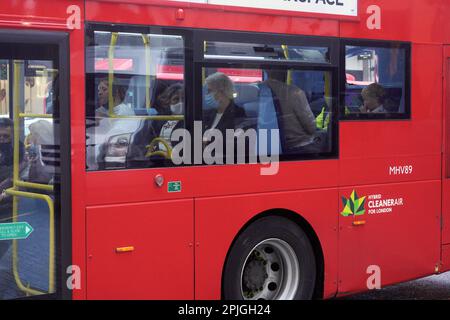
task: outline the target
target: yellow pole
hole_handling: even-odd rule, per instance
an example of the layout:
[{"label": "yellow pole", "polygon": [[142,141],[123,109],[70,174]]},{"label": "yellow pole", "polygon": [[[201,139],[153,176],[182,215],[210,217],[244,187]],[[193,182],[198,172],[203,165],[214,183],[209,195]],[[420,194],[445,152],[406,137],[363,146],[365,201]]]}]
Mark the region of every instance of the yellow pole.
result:
[{"label": "yellow pole", "polygon": [[14,94],[13,92],[14,98],[13,110],[14,132],[14,147],[13,164],[14,162],[13,170],[13,174],[14,188],[15,186],[15,181],[19,180],[19,173],[20,155],[19,153],[20,143],[19,144],[20,137],[20,93],[19,89],[21,84],[20,81],[20,65],[24,63],[18,60],[14,60]]},{"label": "yellow pole", "polygon": [[[202,85],[206,84],[205,83],[206,77],[206,69],[204,68],[202,68]],[[207,43],[208,42],[204,41],[204,54],[206,54],[207,48]]]},{"label": "yellow pole", "polygon": [[113,93],[114,71],[114,52],[118,37],[118,33],[114,32],[113,34],[112,32],[111,40],[108,57],[109,63],[108,84],[108,112],[111,117],[114,113],[114,97]]},{"label": "yellow pole", "polygon": [[146,74],[146,88],[145,86],[146,94],[146,109],[150,109],[151,107],[151,97],[150,93],[151,77],[151,59],[150,44],[150,40],[148,35],[142,34],[142,37],[145,49],[145,54]]},{"label": "yellow pole", "polygon": [[[282,45],[282,48],[286,59],[289,60],[289,50],[287,45]],[[293,81],[292,80],[292,70],[288,70],[287,80],[287,84],[291,85]]]}]

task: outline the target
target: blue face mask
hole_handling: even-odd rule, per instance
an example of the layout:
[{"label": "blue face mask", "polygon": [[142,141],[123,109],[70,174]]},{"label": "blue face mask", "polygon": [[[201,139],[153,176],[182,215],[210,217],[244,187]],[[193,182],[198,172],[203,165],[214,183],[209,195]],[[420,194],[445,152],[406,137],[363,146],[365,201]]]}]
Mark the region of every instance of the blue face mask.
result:
[{"label": "blue face mask", "polygon": [[213,93],[209,92],[208,91],[206,88],[204,88],[203,93],[203,110],[209,110],[216,109],[219,107],[219,103],[215,98]]}]

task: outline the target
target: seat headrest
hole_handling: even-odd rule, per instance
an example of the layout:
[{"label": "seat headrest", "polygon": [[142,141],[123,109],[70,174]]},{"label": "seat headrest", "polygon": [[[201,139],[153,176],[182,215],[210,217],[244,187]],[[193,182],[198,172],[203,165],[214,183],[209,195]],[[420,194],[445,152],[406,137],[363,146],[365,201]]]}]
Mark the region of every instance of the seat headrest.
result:
[{"label": "seat headrest", "polygon": [[236,94],[235,103],[238,105],[242,105],[247,103],[252,102],[258,101],[259,93],[259,89],[257,85],[251,84],[236,84],[235,86],[235,90]]}]

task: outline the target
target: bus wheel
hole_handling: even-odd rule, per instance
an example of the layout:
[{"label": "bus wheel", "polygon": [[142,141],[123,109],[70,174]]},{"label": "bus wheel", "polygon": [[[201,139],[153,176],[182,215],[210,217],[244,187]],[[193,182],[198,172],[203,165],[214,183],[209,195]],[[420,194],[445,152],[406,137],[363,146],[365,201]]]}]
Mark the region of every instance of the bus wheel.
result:
[{"label": "bus wheel", "polygon": [[223,280],[223,298],[227,300],[296,300],[311,299],[314,291],[316,275],[316,265],[314,251],[307,236],[299,226],[290,220],[282,217],[265,217],[251,224],[236,240],[232,247],[225,265]]}]

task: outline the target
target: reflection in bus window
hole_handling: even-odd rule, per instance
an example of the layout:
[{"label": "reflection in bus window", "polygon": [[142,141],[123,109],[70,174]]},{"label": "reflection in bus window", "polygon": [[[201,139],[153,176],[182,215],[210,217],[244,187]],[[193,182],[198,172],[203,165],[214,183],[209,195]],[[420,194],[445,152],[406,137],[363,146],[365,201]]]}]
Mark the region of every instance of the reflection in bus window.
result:
[{"label": "reflection in bus window", "polygon": [[[265,150],[269,150],[271,154],[289,155],[298,157],[324,154],[332,152],[331,130],[332,120],[332,102],[331,73],[323,71],[312,71],[289,69],[265,69],[206,68],[202,71],[205,76],[203,104],[203,121],[207,136],[208,130],[215,129],[222,131],[229,129],[255,130],[258,139],[262,139],[259,133],[265,130],[270,138],[271,131],[278,131],[279,141],[275,144],[269,139],[263,143],[267,143]],[[253,141],[248,140],[247,144],[256,143],[255,149],[260,157],[261,140]],[[251,146],[247,145],[247,151],[251,152]]]},{"label": "reflection in bus window", "polygon": [[390,47],[375,47],[353,46],[346,46],[346,80],[345,103],[345,114],[389,114],[398,115],[407,113],[406,96],[406,86],[407,52],[405,48],[395,44]]},{"label": "reflection in bus window", "polygon": [[171,131],[184,126],[184,42],[182,36],[166,35],[154,33],[131,33],[96,31],[91,33],[92,43],[87,49],[87,75],[89,86],[87,94],[88,98],[86,107],[87,163],[87,170],[102,170],[144,167],[155,167],[171,165]]},{"label": "reflection in bus window", "polygon": [[328,47],[295,46],[241,43],[206,41],[204,56],[207,59],[245,60],[254,61],[292,61],[312,63],[330,63],[329,51]]}]

